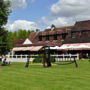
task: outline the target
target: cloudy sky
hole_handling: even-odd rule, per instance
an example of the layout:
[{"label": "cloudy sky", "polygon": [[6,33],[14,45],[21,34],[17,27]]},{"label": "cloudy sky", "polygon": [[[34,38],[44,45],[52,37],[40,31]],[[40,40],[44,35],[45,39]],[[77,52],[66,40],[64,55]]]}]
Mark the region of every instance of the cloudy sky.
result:
[{"label": "cloudy sky", "polygon": [[14,31],[20,29],[26,29],[26,30],[30,29],[34,29],[34,30],[38,28],[42,30],[46,28],[48,28],[53,24],[57,27],[65,26],[69,25],[73,25],[76,21],[89,20],[90,20],[90,9],[89,11],[90,6],[89,3],[90,5],[90,0],[10,0],[12,4],[11,9],[12,9],[12,13],[10,14],[7,26],[8,29]]}]

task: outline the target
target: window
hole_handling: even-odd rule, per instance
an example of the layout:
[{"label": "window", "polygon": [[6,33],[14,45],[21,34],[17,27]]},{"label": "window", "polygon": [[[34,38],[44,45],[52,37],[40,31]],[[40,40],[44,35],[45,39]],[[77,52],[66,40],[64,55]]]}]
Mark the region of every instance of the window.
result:
[{"label": "window", "polygon": [[85,35],[85,31],[80,31],[79,34],[80,36]]},{"label": "window", "polygon": [[49,35],[47,35],[46,38],[46,40],[49,40]]},{"label": "window", "polygon": [[62,34],[62,39],[65,39],[66,38],[66,34]]},{"label": "window", "polygon": [[82,35],[86,35],[86,32],[84,31],[82,31]]},{"label": "window", "polygon": [[80,36],[82,36],[82,32],[80,30],[79,35]]},{"label": "window", "polygon": [[57,40],[57,34],[54,35],[54,40]]}]

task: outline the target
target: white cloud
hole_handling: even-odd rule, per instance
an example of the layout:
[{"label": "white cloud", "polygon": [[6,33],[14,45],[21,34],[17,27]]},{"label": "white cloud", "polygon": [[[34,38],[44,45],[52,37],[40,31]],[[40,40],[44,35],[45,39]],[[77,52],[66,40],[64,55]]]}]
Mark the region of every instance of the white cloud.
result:
[{"label": "white cloud", "polygon": [[[11,2],[11,8],[13,9],[18,8],[22,8],[26,7],[27,3],[27,0],[9,0]],[[5,0],[5,1],[9,1],[7,0]]]},{"label": "white cloud", "polygon": [[57,27],[68,25],[68,20],[65,18],[59,18],[61,17],[57,18],[50,23],[53,24]]},{"label": "white cloud", "polygon": [[[41,25],[45,27],[45,26],[47,27],[52,25],[50,24],[56,24],[54,25],[58,27],[68,25],[72,25],[77,21],[90,19],[90,9],[89,11],[90,6],[89,3],[90,5],[90,0],[57,0],[59,1],[55,3],[51,6],[50,11],[51,15],[49,16],[43,16],[41,20],[39,21],[39,25]],[[24,8],[27,4],[27,0],[10,0],[12,3],[12,8]],[[14,24],[18,22],[18,20],[16,21],[12,24],[8,24],[10,28],[11,26],[11,28],[15,27],[15,28],[11,30],[14,30],[18,28],[14,26],[16,25],[16,26],[18,25]],[[37,0],[31,0],[31,2],[35,2]],[[19,26],[22,27],[22,26],[25,27],[22,25]]]},{"label": "white cloud", "polygon": [[36,23],[34,22],[23,20],[17,20],[13,22],[12,24],[8,23],[6,26],[7,29],[11,31],[16,31],[20,29],[31,30],[36,30],[38,27]]},{"label": "white cloud", "polygon": [[90,0],[58,0],[58,2],[54,3],[51,7],[50,9],[51,15],[50,14],[51,18],[50,17],[48,18],[47,16],[41,19],[41,24],[43,21],[44,24],[50,26],[52,24],[54,24],[58,27],[68,25],[72,25],[77,21],[86,20],[90,20],[90,9],[89,11],[90,6],[89,3],[90,5]]},{"label": "white cloud", "polygon": [[52,14],[55,15],[61,16],[64,17],[70,17],[74,16],[85,13],[85,12],[89,12],[90,13],[89,11],[90,5],[89,6],[90,0],[59,0],[57,3],[52,5],[51,10]]},{"label": "white cloud", "polygon": [[52,19],[51,19],[47,17],[42,17],[41,22],[40,20],[39,24],[45,26],[43,27],[47,26],[45,27],[51,27],[52,23],[53,24],[57,27],[63,26],[67,26],[70,25],[70,26],[74,24],[76,22],[73,22],[72,18],[68,18],[70,19],[63,17],[59,17]]}]

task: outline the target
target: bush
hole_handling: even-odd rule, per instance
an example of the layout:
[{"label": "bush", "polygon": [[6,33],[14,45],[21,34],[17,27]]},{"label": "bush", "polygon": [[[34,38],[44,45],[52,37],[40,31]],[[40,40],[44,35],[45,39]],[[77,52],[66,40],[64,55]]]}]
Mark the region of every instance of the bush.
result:
[{"label": "bush", "polygon": [[38,58],[40,57],[36,58],[33,60],[33,63],[41,63],[42,62],[42,58]]},{"label": "bush", "polygon": [[55,58],[54,57],[50,57],[51,62],[54,63],[55,62]]},{"label": "bush", "polygon": [[[34,62],[32,63],[41,63],[44,55],[43,53],[42,55],[40,55],[32,61]],[[54,63],[55,62],[55,58],[54,57],[50,57],[51,62]]]}]

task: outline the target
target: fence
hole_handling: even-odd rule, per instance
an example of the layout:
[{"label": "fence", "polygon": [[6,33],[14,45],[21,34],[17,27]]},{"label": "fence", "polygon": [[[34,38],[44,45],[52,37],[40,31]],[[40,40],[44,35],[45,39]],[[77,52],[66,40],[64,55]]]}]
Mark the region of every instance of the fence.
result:
[{"label": "fence", "polygon": [[[14,62],[26,62],[28,57],[30,58],[31,56],[33,59],[39,57],[43,57],[38,55],[38,54],[36,55],[6,55],[7,61]],[[73,61],[75,59],[79,59],[79,55],[77,54],[74,55],[70,54],[66,54],[60,55],[54,54],[56,55],[51,55],[51,57],[54,57],[56,62],[63,61]]]},{"label": "fence", "polygon": [[7,61],[12,62],[27,62],[27,59],[28,55],[6,55]]},{"label": "fence", "polygon": [[63,54],[61,55],[52,55],[50,56],[54,57],[56,62],[65,61],[73,61],[75,58],[75,60],[79,59],[79,55],[77,54],[72,55],[74,54]]}]

